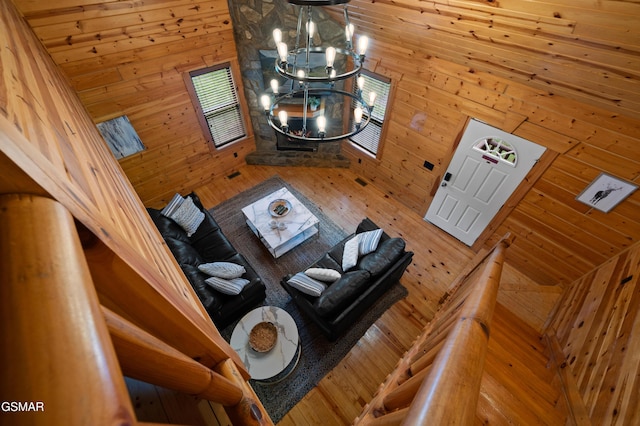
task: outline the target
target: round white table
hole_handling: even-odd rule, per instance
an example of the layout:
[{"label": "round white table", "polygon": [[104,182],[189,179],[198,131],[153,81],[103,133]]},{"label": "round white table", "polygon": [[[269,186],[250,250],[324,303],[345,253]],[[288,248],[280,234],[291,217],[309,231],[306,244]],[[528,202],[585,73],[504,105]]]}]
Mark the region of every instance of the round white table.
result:
[{"label": "round white table", "polygon": [[[296,367],[300,354],[299,334],[294,320],[287,312],[280,308],[271,306],[264,306],[252,310],[243,317],[234,328],[230,341],[230,345],[238,354],[244,363],[252,379],[274,383],[283,379]],[[269,321],[276,325],[278,336],[277,341],[273,349],[265,353],[256,352],[249,345],[249,333],[254,326],[263,321]]]}]

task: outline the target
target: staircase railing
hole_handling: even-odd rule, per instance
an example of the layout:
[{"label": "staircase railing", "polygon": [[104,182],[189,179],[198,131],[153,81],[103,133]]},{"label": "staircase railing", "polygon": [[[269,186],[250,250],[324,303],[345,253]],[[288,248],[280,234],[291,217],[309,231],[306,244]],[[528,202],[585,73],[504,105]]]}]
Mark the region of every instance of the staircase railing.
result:
[{"label": "staircase railing", "polygon": [[470,425],[475,423],[477,406],[489,337],[491,320],[495,306],[506,249],[512,241],[508,233],[486,254],[476,256],[470,267],[457,278],[452,293],[435,316],[378,390],[375,396],[355,421],[356,425],[449,425]]},{"label": "staircase railing", "polygon": [[[160,331],[152,334],[138,325],[157,313],[159,306],[172,306],[137,301],[136,312],[125,307],[116,312],[101,304],[94,285],[94,280],[72,216],[64,206],[50,198],[23,194],[0,196],[0,347],[0,364],[4,367],[0,384],[0,398],[25,412],[4,413],[0,423],[16,425],[26,424],[35,425],[138,424],[122,374],[222,404],[234,425],[264,425],[272,422],[247,381],[243,367],[234,361],[236,354],[225,345],[220,345],[215,337],[208,337],[194,324],[172,311],[173,318],[155,317],[157,323],[171,331],[184,330],[180,335],[169,344]],[[189,351],[206,353],[205,361],[188,356]],[[114,259],[102,258],[105,264]]]}]

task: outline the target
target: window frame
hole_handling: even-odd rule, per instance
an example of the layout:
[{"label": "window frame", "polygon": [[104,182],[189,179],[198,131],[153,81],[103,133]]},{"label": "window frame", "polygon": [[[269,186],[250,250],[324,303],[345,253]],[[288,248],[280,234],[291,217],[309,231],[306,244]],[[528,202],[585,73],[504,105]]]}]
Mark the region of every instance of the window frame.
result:
[{"label": "window frame", "polygon": [[[229,61],[182,73],[193,106],[203,135],[209,143],[208,146],[213,150],[217,150],[225,148],[233,144],[246,139],[250,136],[250,128],[247,124],[246,118],[248,115],[248,111],[243,99],[240,95],[242,92],[242,86],[241,81],[236,78],[238,66]],[[221,70],[226,68],[231,78],[233,92],[235,96],[235,103],[231,108],[238,109],[239,118],[239,122],[242,126],[243,134],[227,141],[223,142],[218,145],[211,132],[207,118],[202,106],[192,78],[205,74]]]},{"label": "window frame", "polygon": [[[353,137],[348,138],[350,145],[355,148],[376,159],[380,157],[382,150],[383,142],[386,132],[386,127],[385,125],[389,117],[388,116],[389,106],[392,100],[393,86],[391,78],[365,69],[362,69],[361,73],[367,77],[388,85],[388,94],[382,121],[377,119],[372,116],[370,121],[364,131],[367,132],[367,128],[373,125],[379,127],[379,135],[375,152],[372,151],[367,147],[352,139]],[[356,87],[356,81],[354,78],[352,91],[355,93]],[[353,126],[352,117],[350,120],[349,127]],[[363,133],[362,132],[355,136],[356,138]]]}]

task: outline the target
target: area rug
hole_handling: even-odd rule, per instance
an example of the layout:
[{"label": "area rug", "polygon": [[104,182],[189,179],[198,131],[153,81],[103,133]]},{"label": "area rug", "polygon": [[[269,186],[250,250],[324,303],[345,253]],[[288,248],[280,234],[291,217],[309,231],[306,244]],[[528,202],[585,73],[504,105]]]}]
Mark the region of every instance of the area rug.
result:
[{"label": "area rug", "polygon": [[[335,224],[320,208],[310,201],[298,190],[278,176],[273,176],[260,184],[214,207],[210,211],[224,233],[239,252],[243,254],[265,283],[267,296],[263,304],[282,308],[292,316],[298,327],[301,345],[301,355],[297,366],[289,376],[278,383],[266,384],[251,379],[251,384],[275,424],[298,402],[328,373],[333,369],[383,313],[396,302],[407,296],[407,290],[398,283],[391,287],[353,327],[335,342],[329,342],[315,325],[306,318],[297,308],[286,291],[279,284],[281,278],[288,274],[300,271],[321,257],[325,252],[355,230],[345,231]],[[284,186],[320,220],[320,232],[318,237],[314,237],[275,260],[245,223],[241,209],[255,201]],[[229,341],[235,323],[220,331],[223,337]]]}]

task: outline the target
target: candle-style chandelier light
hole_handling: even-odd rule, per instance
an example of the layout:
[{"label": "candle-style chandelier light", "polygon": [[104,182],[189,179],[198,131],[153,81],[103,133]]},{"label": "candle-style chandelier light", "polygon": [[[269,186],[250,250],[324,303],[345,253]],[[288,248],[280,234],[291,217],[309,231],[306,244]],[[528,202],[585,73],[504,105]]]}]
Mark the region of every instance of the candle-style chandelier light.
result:
[{"label": "candle-style chandelier light", "polygon": [[[275,78],[270,81],[271,93],[262,94],[261,100],[269,125],[278,133],[287,138],[302,142],[330,142],[348,138],[362,131],[369,122],[376,95],[372,91],[366,101],[362,98],[364,79],[360,74],[364,63],[368,40],[366,36],[355,37],[354,27],[349,21],[347,6],[348,0],[288,0],[290,4],[299,6],[297,28],[294,48],[290,50],[282,31],[277,28],[272,31],[277,52],[275,63],[275,70],[278,75],[284,78],[284,82]],[[316,31],[316,24],[313,19],[314,7],[336,5],[343,4],[345,24],[344,37],[344,47],[334,46],[313,46]],[[356,79],[357,90],[345,90],[344,85],[347,79]],[[315,111],[316,104],[321,104],[321,108]]]}]

